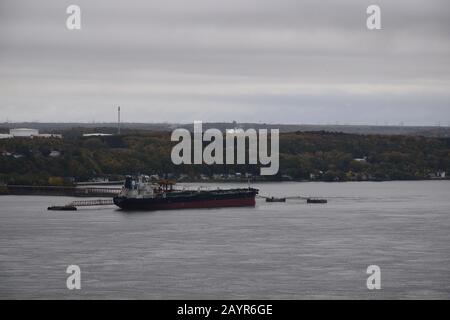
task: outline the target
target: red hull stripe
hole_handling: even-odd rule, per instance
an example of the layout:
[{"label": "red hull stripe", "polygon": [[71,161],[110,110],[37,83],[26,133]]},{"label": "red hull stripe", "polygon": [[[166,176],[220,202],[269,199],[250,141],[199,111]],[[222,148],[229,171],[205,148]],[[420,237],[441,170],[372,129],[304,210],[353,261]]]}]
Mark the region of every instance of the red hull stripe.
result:
[{"label": "red hull stripe", "polygon": [[168,203],[147,203],[149,204],[141,203],[122,203],[121,206],[124,209],[135,209],[158,210],[185,209],[200,208],[207,208],[230,207],[255,206],[255,198],[240,198],[236,199],[230,199],[210,200],[190,201],[186,202]]}]

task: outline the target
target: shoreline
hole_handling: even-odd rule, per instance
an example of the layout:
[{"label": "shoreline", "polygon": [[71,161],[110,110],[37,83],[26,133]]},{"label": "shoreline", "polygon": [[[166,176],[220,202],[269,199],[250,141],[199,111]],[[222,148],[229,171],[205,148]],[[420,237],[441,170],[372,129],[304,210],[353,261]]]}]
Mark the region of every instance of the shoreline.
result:
[{"label": "shoreline", "polygon": [[[89,197],[112,198],[120,190],[117,188],[110,188],[92,187],[88,188],[65,186],[37,186],[18,185],[14,186],[0,186],[0,196],[59,196],[82,197]],[[369,182],[373,183],[388,182],[426,182],[449,181],[450,179],[447,178],[443,179],[428,179],[406,180],[385,180],[345,181],[311,181],[307,180],[301,181],[251,181],[250,184],[257,184],[284,183],[288,184],[293,183],[334,183],[354,183]],[[188,181],[176,182],[180,184],[186,183],[193,184],[197,183],[206,184],[228,184],[233,183],[248,184],[248,181],[224,181],[218,180],[220,181]]]},{"label": "shoreline", "polygon": [[119,192],[116,188],[81,188],[66,186],[41,186],[19,185],[11,185],[9,186],[4,186],[0,187],[0,195],[33,195],[56,196],[61,196],[84,197],[112,197]]}]

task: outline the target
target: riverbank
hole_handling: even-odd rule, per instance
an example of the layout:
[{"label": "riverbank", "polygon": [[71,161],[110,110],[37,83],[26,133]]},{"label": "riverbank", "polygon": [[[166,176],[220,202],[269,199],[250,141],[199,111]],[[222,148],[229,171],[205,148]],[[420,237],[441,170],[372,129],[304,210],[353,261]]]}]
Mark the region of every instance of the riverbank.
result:
[{"label": "riverbank", "polygon": [[84,197],[112,197],[120,191],[120,188],[97,188],[93,187],[89,188],[76,187],[58,186],[40,186],[18,185],[10,185],[6,186],[0,186],[0,195],[32,195],[55,196],[61,196]]},{"label": "riverbank", "polygon": [[[93,197],[105,197],[110,198],[120,192],[122,183],[118,184],[107,184],[109,186],[105,188],[106,184],[96,184],[94,183],[85,186],[84,183],[77,186],[45,186],[23,185],[0,185],[0,196],[5,195],[22,195],[51,196]],[[343,183],[345,182],[349,183],[356,182],[360,183],[369,182],[375,182],[379,183],[384,182],[409,182],[442,181],[446,181],[450,180],[447,176],[446,178],[434,179],[399,180],[375,180],[353,181],[335,181],[289,180],[257,180],[251,179],[247,180],[229,179],[231,180],[211,179],[206,180],[202,179],[193,180],[195,179],[177,181],[178,184],[204,184],[208,185],[215,184],[221,185],[232,184],[253,184],[292,183],[307,183],[311,184],[318,183],[329,183],[333,184],[339,182]]]}]

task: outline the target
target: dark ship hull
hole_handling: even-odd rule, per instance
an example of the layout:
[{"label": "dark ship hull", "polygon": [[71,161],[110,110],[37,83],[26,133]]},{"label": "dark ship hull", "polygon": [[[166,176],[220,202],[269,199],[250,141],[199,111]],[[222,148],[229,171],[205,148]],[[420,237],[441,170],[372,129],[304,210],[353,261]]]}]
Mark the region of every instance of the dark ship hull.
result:
[{"label": "dark ship hull", "polygon": [[163,196],[151,198],[132,198],[117,196],[112,199],[116,205],[122,209],[127,210],[168,210],[181,209],[204,208],[233,207],[255,206],[255,200],[258,190],[250,187],[245,189],[216,190],[214,191],[180,191],[166,192]]}]

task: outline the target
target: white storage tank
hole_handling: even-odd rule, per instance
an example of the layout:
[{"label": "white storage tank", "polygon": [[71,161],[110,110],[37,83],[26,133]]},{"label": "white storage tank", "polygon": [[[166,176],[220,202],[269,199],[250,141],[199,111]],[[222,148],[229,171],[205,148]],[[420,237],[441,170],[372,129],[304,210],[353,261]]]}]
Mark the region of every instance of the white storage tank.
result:
[{"label": "white storage tank", "polygon": [[35,129],[25,128],[13,128],[15,129],[10,129],[10,135],[12,135],[14,137],[27,137],[38,136],[39,134],[39,130]]}]

